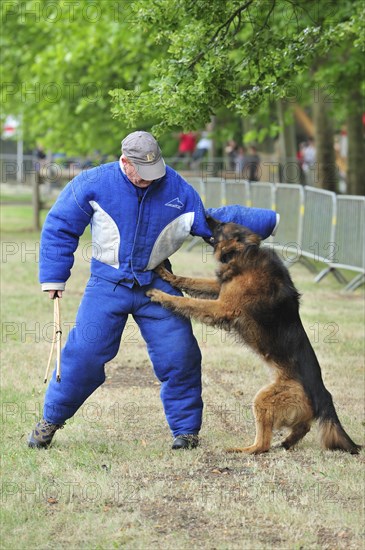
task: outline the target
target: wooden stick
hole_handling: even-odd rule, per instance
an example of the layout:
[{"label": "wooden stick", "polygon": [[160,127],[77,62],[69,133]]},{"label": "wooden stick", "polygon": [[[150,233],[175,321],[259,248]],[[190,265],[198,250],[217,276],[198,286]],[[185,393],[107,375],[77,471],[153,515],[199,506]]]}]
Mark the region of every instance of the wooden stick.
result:
[{"label": "wooden stick", "polygon": [[54,301],[54,328],[53,332],[52,343],[44,378],[44,383],[46,383],[48,378],[49,370],[56,342],[57,342],[56,365],[56,378],[57,382],[61,382],[61,337],[62,333],[61,328],[60,312],[59,297],[55,294]]},{"label": "wooden stick", "polygon": [[55,344],[56,338],[56,323],[54,322],[53,334],[52,339],[51,349],[50,352],[46,369],[44,379],[44,383],[46,383],[48,378],[49,370],[51,362]]},{"label": "wooden stick", "polygon": [[61,346],[62,332],[61,328],[60,305],[59,299],[58,295],[55,299],[55,321],[56,331],[57,347],[56,358],[57,356],[56,363],[56,378],[57,382],[61,382]]}]

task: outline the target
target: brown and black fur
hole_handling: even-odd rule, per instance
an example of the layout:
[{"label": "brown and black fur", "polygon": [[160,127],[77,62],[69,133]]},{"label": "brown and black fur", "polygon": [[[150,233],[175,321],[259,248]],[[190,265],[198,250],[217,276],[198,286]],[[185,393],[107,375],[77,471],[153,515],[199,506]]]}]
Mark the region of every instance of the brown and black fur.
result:
[{"label": "brown and black fur", "polygon": [[216,280],[187,278],[174,275],[161,266],[157,270],[160,276],[176,287],[190,294],[194,298],[173,296],[153,288],[147,293],[152,300],[182,315],[194,318],[204,323],[233,330],[274,369],[275,377],[273,382],[259,391],[255,397],[253,407],[256,423],[256,437],[254,443],[248,447],[228,449],[232,452],[262,453],[269,450],[273,431],[285,427],[291,430],[281,445],[288,450],[301,440],[310,429],[314,420],[319,420],[321,447],[334,450],[339,449],[356,455],[361,447],[353,442],[344,430],[338,418],[331,395],[324,386],[319,363],[301,322],[299,311],[299,295],[286,268],[273,250],[260,246],[260,237],[242,226],[231,223],[221,223],[209,217],[208,222],[213,233],[214,255],[219,264]]}]

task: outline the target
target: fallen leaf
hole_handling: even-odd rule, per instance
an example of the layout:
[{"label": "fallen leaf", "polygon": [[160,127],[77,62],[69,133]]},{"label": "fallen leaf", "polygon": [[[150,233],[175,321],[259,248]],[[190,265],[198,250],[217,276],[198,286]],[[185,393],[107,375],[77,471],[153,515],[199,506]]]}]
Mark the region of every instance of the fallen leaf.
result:
[{"label": "fallen leaf", "polygon": [[230,469],[227,467],[223,467],[225,468],[213,468],[215,469],[211,470],[211,473],[217,474],[221,474],[225,475],[230,474]]}]

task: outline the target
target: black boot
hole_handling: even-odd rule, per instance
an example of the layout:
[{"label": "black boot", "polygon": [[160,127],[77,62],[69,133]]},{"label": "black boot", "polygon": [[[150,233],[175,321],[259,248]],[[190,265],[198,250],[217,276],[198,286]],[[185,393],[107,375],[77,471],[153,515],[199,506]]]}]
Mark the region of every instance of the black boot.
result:
[{"label": "black boot", "polygon": [[197,434],[182,434],[175,437],[173,443],[172,448],[173,450],[184,449],[191,449],[196,448],[199,444],[199,438]]},{"label": "black boot", "polygon": [[63,424],[52,424],[44,419],[38,422],[28,438],[28,446],[32,448],[45,448],[49,446],[52,440],[54,435],[57,430],[63,428]]}]

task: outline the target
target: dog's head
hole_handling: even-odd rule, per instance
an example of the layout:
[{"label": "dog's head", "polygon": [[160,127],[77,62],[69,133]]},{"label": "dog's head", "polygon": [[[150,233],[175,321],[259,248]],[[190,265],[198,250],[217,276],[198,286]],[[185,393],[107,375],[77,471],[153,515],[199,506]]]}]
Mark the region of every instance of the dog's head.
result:
[{"label": "dog's head", "polygon": [[213,235],[209,242],[213,246],[216,259],[220,262],[227,263],[235,256],[244,252],[250,248],[254,247],[258,248],[260,244],[261,240],[260,236],[243,226],[232,222],[221,222],[208,215],[207,220],[208,225],[211,230]]}]

